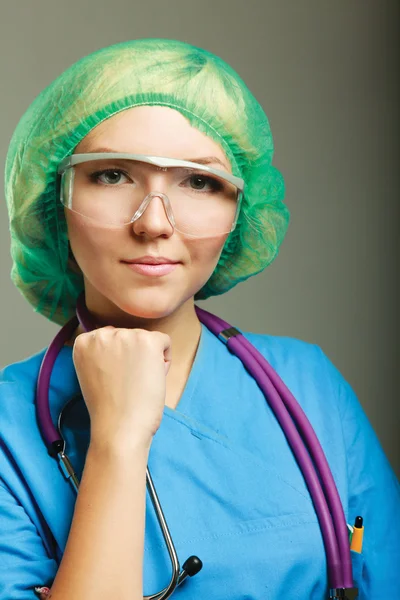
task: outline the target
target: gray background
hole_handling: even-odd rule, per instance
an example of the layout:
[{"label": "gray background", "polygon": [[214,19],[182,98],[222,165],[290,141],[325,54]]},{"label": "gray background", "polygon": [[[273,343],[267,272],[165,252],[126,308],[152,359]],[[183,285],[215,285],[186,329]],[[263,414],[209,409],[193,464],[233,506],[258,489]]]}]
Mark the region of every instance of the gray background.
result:
[{"label": "gray background", "polygon": [[[38,93],[73,62],[100,47],[128,39],[154,37],[181,39],[220,55],[236,69],[263,106],[269,118],[275,142],[275,164],[283,173],[286,184],[286,201],[291,211],[292,221],[278,258],[266,271],[231,290],[228,294],[198,304],[245,330],[294,337],[319,344],[354,388],[397,474],[400,474],[398,381],[398,293],[397,289],[399,232],[399,90],[398,45],[399,2],[384,0],[297,1],[175,0],[149,2],[126,0],[69,0],[65,3],[49,0],[3,2],[0,24],[1,137],[0,158],[4,165],[9,140],[20,117]],[[59,328],[35,313],[11,283],[7,214],[3,195],[0,205],[1,366],[28,356],[46,346]]]}]

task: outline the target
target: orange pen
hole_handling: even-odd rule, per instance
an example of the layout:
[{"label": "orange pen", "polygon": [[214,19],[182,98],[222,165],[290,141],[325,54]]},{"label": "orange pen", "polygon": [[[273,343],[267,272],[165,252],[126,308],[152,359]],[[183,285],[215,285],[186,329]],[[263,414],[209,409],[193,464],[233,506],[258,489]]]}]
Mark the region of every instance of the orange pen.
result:
[{"label": "orange pen", "polygon": [[356,552],[360,553],[362,552],[363,536],[364,532],[363,519],[361,516],[357,516],[355,520],[351,542],[350,549]]}]

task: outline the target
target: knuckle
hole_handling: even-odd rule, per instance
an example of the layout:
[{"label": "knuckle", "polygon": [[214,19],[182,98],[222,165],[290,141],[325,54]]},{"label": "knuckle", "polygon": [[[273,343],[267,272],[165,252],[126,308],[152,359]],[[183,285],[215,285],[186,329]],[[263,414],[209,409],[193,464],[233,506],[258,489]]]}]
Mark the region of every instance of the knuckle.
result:
[{"label": "knuckle", "polygon": [[75,340],[74,345],[74,349],[79,351],[80,350],[86,346],[90,338],[89,334],[85,332],[78,335]]},{"label": "knuckle", "polygon": [[137,329],[133,330],[133,337],[137,342],[145,344],[148,343],[151,339],[151,334],[152,332],[142,329]]},{"label": "knuckle", "polygon": [[171,338],[168,334],[162,333],[160,331],[160,339],[161,341],[170,345],[171,343]]},{"label": "knuckle", "polygon": [[113,331],[115,329],[108,326],[104,327],[103,327],[93,330],[91,333],[95,335],[100,337],[103,336],[109,336]]}]

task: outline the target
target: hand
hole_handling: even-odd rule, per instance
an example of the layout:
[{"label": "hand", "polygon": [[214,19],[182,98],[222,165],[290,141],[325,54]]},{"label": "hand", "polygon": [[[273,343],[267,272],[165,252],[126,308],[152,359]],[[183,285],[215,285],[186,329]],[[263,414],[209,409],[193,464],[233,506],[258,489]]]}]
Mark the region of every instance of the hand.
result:
[{"label": "hand", "polygon": [[104,442],[117,442],[122,444],[139,439],[150,443],[161,422],[165,403],[166,389],[166,376],[169,370],[171,359],[171,340],[168,335],[160,332],[141,329],[129,329],[107,326],[77,336],[73,350],[73,360],[83,396],[89,412],[91,423],[91,439],[95,438]]}]

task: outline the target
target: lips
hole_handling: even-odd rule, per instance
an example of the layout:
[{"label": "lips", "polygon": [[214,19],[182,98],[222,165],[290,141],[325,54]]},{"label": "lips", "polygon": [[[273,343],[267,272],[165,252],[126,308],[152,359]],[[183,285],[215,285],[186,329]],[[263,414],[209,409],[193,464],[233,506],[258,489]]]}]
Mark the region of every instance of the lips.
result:
[{"label": "lips", "polygon": [[128,268],[136,273],[147,276],[154,276],[158,277],[162,276],[167,275],[173,271],[178,267],[180,263],[160,263],[156,264],[140,263],[125,263],[128,267]]},{"label": "lips", "polygon": [[172,264],[176,264],[180,262],[173,259],[168,258],[159,256],[158,257],[154,256],[144,256],[138,258],[122,261],[131,264],[144,264],[151,265]]},{"label": "lips", "polygon": [[141,257],[120,261],[126,264],[130,269],[130,270],[142,275],[159,277],[170,273],[176,269],[181,263],[181,262],[168,257],[151,255],[147,255]]}]

